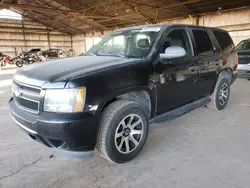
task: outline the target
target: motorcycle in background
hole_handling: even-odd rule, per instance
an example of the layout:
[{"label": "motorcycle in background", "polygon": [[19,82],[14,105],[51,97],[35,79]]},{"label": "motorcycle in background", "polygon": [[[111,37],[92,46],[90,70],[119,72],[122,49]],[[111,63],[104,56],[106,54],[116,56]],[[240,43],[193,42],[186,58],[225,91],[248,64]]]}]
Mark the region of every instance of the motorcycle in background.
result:
[{"label": "motorcycle in background", "polygon": [[23,66],[23,62],[17,57],[13,58],[9,56],[5,55],[3,57],[2,55],[1,66],[1,67],[5,67],[7,65],[5,64],[16,65],[17,67],[21,67]]}]

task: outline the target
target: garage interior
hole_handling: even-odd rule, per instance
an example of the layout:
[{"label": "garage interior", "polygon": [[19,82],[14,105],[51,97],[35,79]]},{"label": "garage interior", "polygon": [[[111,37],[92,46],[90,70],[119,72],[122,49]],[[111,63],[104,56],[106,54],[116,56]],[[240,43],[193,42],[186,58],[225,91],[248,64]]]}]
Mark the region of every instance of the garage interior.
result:
[{"label": "garage interior", "polygon": [[249,7],[250,3],[248,0],[232,0],[228,1],[222,0],[213,0],[209,1],[201,0],[184,0],[155,1],[143,0],[139,1],[123,0],[110,0],[106,1],[94,0],[84,1],[74,0],[68,1],[44,0],[26,1],[28,0],[13,1],[3,0],[1,4],[2,9],[9,9],[21,15],[23,20],[1,19],[0,26],[1,37],[0,51],[13,56],[18,55],[21,51],[26,51],[32,48],[40,48],[44,49],[53,48],[60,48],[65,51],[68,55],[75,56],[81,54],[100,41],[103,36],[113,30],[130,26],[160,23],[171,23],[194,24],[203,26],[216,27],[229,31],[236,45],[243,39],[250,38],[250,11]]},{"label": "garage interior", "polygon": [[[11,94],[11,83],[12,76],[16,69],[0,70],[0,123],[1,127],[0,132],[0,188],[15,187],[127,187],[216,187],[220,188],[239,187],[250,187],[250,168],[248,144],[250,140],[249,116],[250,110],[250,92],[249,81],[239,78],[232,87],[232,92],[229,107],[224,111],[219,113],[203,108],[198,109],[166,124],[151,127],[148,140],[144,150],[137,158],[129,163],[121,165],[111,164],[97,155],[92,158],[83,160],[66,158],[48,148],[43,147],[29,139],[21,130],[17,129],[8,114],[7,100]],[[62,49],[69,56],[77,56],[85,52],[100,41],[103,36],[114,30],[137,25],[144,25],[160,23],[165,24],[177,23],[198,25],[219,28],[228,31],[236,45],[242,40],[250,38],[250,0],[161,0],[155,1],[147,0],[29,0],[0,0],[0,10],[10,10],[20,15],[19,19],[0,18],[0,52],[13,57],[17,56],[22,52],[35,48],[39,48],[43,50],[54,48]]]}]

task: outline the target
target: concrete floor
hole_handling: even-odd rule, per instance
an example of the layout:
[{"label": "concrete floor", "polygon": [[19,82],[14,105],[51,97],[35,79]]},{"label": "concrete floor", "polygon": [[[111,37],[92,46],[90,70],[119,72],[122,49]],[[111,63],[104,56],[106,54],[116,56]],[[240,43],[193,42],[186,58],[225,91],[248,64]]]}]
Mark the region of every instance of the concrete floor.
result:
[{"label": "concrete floor", "polygon": [[60,187],[66,188],[71,187],[137,187],[202,188],[246,188],[250,187],[250,152],[249,148],[250,138],[250,81],[238,79],[232,87],[231,96],[228,106],[223,112],[217,112],[202,107],[166,124],[151,127],[148,139],[146,144],[139,156],[129,163],[118,165],[113,164],[103,159],[98,153],[92,158],[82,160],[76,159],[72,159],[62,156],[53,150],[33,141],[13,123],[8,114],[7,101],[10,92],[8,87],[0,96],[0,188],[6,188],[11,187],[40,188],[51,187],[55,188]]}]

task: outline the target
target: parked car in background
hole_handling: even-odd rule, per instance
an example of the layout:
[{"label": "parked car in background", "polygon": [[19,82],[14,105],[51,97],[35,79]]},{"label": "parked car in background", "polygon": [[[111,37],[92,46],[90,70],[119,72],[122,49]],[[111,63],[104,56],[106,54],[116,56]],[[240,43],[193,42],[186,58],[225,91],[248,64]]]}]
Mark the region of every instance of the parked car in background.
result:
[{"label": "parked car in background", "polygon": [[246,39],[248,40],[244,40],[239,43],[236,48],[238,55],[239,59],[238,72],[239,77],[250,78],[250,39]]},{"label": "parked car in background", "polygon": [[59,49],[49,49],[40,53],[40,57],[42,61],[47,60],[53,59],[64,58],[68,56],[66,54],[63,50]]},{"label": "parked car in background", "polygon": [[31,56],[35,54],[36,54],[42,50],[39,48],[34,48],[26,52],[23,52],[18,56],[22,57]]},{"label": "parked car in background", "polygon": [[146,142],[150,123],[163,123],[186,113],[193,109],[206,105],[216,110],[223,110],[227,105],[230,95],[230,87],[237,77],[237,65],[238,59],[234,44],[228,32],[219,29],[189,25],[169,24],[171,25],[152,25],[131,27],[112,32],[104,37],[100,43],[92,48],[85,54],[81,56],[46,62],[38,65],[32,65],[18,70],[13,77],[12,94],[9,101],[10,114],[19,127],[25,131],[33,140],[38,141],[49,147],[55,148],[63,153],[78,157],[93,156],[95,148],[107,159],[115,163],[124,163],[134,158],[141,150]]}]

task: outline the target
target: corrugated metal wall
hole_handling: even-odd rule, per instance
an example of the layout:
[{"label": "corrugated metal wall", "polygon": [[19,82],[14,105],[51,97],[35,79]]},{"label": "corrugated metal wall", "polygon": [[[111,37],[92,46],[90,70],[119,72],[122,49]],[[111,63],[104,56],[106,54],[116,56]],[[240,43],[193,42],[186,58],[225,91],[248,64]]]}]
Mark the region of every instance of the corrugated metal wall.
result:
[{"label": "corrugated metal wall", "polygon": [[58,32],[47,29],[46,27],[38,23],[32,22],[34,21],[24,20],[23,23],[19,20],[0,19],[0,52],[13,56],[20,54],[20,52],[29,50],[33,48],[40,48],[44,50],[51,48],[59,48],[63,50],[68,54],[70,54],[71,44],[71,36]]}]

